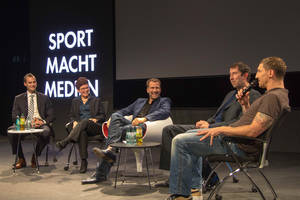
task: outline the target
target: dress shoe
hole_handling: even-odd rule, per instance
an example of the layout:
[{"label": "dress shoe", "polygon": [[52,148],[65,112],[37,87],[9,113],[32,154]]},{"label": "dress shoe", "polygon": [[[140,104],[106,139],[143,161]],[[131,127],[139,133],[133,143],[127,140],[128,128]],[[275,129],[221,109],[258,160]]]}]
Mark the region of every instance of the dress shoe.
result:
[{"label": "dress shoe", "polygon": [[193,200],[193,197],[191,196],[187,196],[187,197],[179,195],[173,195],[175,194],[171,195],[165,200]]},{"label": "dress shoe", "polygon": [[93,176],[87,179],[81,181],[81,182],[83,185],[86,184],[92,184],[99,183],[107,180],[106,179],[105,177],[96,177],[94,174]]},{"label": "dress shoe", "polygon": [[114,163],[116,161],[116,157],[112,152],[111,150],[102,150],[96,147],[95,148],[94,146],[93,151],[97,157],[101,158],[105,160],[110,163]]},{"label": "dress shoe", "polygon": [[63,141],[59,141],[56,143],[56,147],[60,150],[58,151],[61,151],[66,147],[69,142],[62,140]]},{"label": "dress shoe", "polygon": [[87,167],[88,163],[86,159],[82,159],[81,162],[80,173],[85,173],[87,171]]},{"label": "dress shoe", "polygon": [[155,184],[155,187],[169,187],[169,179],[166,180],[166,181],[159,183]]},{"label": "dress shoe", "polygon": [[19,158],[18,162],[16,164],[15,168],[18,169],[25,167],[26,167],[26,162],[24,158]]},{"label": "dress shoe", "polygon": [[36,159],[33,153],[31,161],[31,167],[33,168],[37,168],[36,163]]}]

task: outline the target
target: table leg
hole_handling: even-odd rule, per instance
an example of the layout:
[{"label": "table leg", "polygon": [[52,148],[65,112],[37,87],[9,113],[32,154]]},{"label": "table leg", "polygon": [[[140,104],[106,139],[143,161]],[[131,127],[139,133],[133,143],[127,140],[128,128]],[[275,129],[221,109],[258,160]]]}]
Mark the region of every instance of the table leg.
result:
[{"label": "table leg", "polygon": [[116,173],[115,180],[115,186],[114,186],[116,189],[117,179],[118,173],[120,162],[120,160],[122,149],[121,147],[120,150],[118,160]]},{"label": "table leg", "polygon": [[21,136],[19,133],[18,137],[17,148],[15,159],[15,162],[13,168],[13,173],[15,174],[16,169],[16,165],[18,156],[19,148]]},{"label": "table leg", "polygon": [[122,185],[126,180],[126,173],[127,159],[127,147],[125,150],[125,154],[124,167],[124,173],[122,174],[123,180],[122,181]]},{"label": "table leg", "polygon": [[35,161],[37,173],[39,173],[39,167],[38,158],[36,154],[36,146],[34,140],[34,135],[32,138],[33,150],[33,152],[35,157]]},{"label": "table leg", "polygon": [[152,153],[151,148],[149,148],[149,152],[152,166],[153,175],[155,183],[157,182],[157,180],[155,174],[155,170],[153,162]]},{"label": "table leg", "polygon": [[145,153],[146,165],[147,170],[147,174],[149,186],[150,190],[151,189],[151,185],[150,180],[149,171],[148,162],[146,150],[148,149],[144,148]]}]

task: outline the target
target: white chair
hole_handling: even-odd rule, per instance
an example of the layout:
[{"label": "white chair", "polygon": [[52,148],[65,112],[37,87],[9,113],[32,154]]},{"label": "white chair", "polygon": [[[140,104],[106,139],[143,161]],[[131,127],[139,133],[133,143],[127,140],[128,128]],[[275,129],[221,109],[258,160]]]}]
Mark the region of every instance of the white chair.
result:
[{"label": "white chair", "polygon": [[[162,131],[165,126],[172,125],[173,123],[171,117],[166,118],[168,119],[163,120],[149,121],[145,122],[146,127],[146,131],[144,135],[143,140],[145,142],[161,142]],[[133,149],[134,155],[135,153],[136,162],[137,172],[142,172],[142,165],[144,154],[145,153],[143,149]],[[108,133],[107,122],[104,122],[102,125],[102,131],[103,135],[107,138],[108,137]],[[125,118],[131,121],[132,119],[132,115],[128,116],[125,116]]]}]

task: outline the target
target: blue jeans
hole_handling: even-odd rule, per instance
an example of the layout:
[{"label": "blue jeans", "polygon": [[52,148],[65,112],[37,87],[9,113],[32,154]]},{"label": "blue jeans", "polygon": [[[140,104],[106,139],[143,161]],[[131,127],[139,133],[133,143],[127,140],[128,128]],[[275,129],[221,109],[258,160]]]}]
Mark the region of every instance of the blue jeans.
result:
[{"label": "blue jeans", "polygon": [[108,130],[108,137],[106,141],[106,147],[113,143],[120,142],[122,138],[122,136],[126,134],[126,130],[130,127],[131,127],[131,121],[128,120],[121,115],[117,113],[113,113],[111,116],[111,119],[110,124]]},{"label": "blue jeans", "polygon": [[[197,136],[195,132],[191,131],[189,133],[185,133],[177,135],[172,141],[171,158],[170,179],[169,188],[170,194],[190,195],[191,188],[197,186],[201,186],[202,163],[203,157],[212,154],[223,154],[227,153],[225,147],[221,144],[221,140],[220,136],[214,137],[213,142],[213,146],[210,146],[210,137],[202,141],[200,141],[201,136]],[[246,154],[241,150],[234,144],[232,144],[231,147],[234,152],[242,156]]]}]

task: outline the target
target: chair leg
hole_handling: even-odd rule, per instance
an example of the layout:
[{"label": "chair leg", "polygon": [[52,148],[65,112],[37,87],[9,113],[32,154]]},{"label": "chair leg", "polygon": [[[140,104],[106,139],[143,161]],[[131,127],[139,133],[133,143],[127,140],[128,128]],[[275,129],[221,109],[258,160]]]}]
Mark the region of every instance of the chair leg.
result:
[{"label": "chair leg", "polygon": [[72,145],[74,145],[74,149],[75,161],[73,161],[73,165],[78,165],[78,161],[77,152],[77,148],[75,143]]},{"label": "chair leg", "polygon": [[48,159],[49,147],[47,144],[46,149],[46,155],[45,166],[49,166]]},{"label": "chair leg", "polygon": [[[239,181],[239,179],[235,176],[237,175],[233,175],[232,177],[233,181],[233,183],[238,183]],[[233,170],[231,166],[228,162],[225,162],[225,163],[228,168],[231,173]]]},{"label": "chair leg", "polygon": [[275,199],[279,198],[278,197],[275,191],[270,182],[260,169],[258,169],[258,170],[261,175],[265,180],[267,184],[271,190],[273,194],[274,198]]},{"label": "chair leg", "polygon": [[57,152],[55,148],[55,141],[53,137],[52,141],[52,145],[53,157],[53,162],[57,162],[58,160],[57,159],[57,155],[56,157],[57,153]]},{"label": "chair leg", "polygon": [[244,170],[241,170],[250,181],[255,188],[256,188],[263,200],[265,200],[266,199],[259,187],[257,185],[246,170],[242,169]]},{"label": "chair leg", "polygon": [[70,162],[71,155],[74,147],[74,144],[72,144],[72,145],[69,152],[68,157],[67,163],[64,168],[65,171],[69,170]]},{"label": "chair leg", "polygon": [[[220,199],[222,198],[219,194],[219,192],[226,180],[233,176],[236,173],[240,171],[240,169],[237,169],[222,179],[216,187],[214,187],[209,196],[208,199],[209,200],[213,197],[214,194],[216,194],[216,199]],[[221,164],[220,162],[219,164]]]},{"label": "chair leg", "polygon": [[142,166],[143,159],[144,155],[144,150],[142,149],[131,149],[133,150],[135,155],[136,161],[137,172],[142,172],[143,167]]},{"label": "chair leg", "polygon": [[213,168],[212,169],[209,175],[206,180],[206,181],[203,182],[202,187],[202,192],[205,193],[209,190],[207,190],[207,185],[209,181],[213,174],[217,169],[218,168],[220,167],[222,163],[221,162],[219,163]]}]

